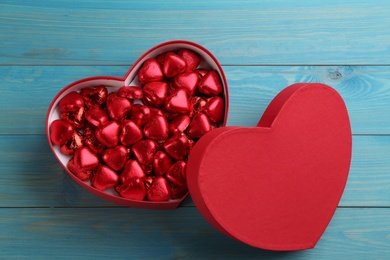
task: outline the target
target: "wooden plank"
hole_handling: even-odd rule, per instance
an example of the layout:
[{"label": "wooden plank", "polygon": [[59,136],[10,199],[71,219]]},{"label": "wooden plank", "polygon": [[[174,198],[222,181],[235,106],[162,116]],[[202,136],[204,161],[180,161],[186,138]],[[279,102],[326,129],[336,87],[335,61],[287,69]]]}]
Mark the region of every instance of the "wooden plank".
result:
[{"label": "wooden plank", "polygon": [[134,259],[221,259],[234,258],[257,259],[265,257],[296,259],[387,259],[390,253],[390,240],[388,235],[390,231],[390,209],[338,209],[328,228],[315,248],[310,250],[294,252],[275,252],[262,250],[248,246],[225,236],[213,228],[203,219],[195,208],[182,208],[175,211],[164,211],[142,210],[123,208],[100,208],[80,209],[66,208],[44,209],[20,209],[0,208],[0,225],[1,229],[0,246],[3,259]]},{"label": "wooden plank", "polygon": [[69,3],[58,1],[2,0],[0,7],[0,65],[46,65],[50,64],[97,65],[122,65],[132,63],[147,49],[161,42],[180,38],[198,42],[214,53],[223,64],[364,64],[389,64],[390,20],[390,6],[387,0],[359,1],[322,1],[288,0],[280,1],[276,4],[272,1],[210,1],[204,0],[191,3],[170,0],[161,5],[161,1],[133,2],[116,0],[107,5],[105,0],[86,0]]},{"label": "wooden plank", "polygon": [[[0,259],[130,259],[217,259],[240,258],[250,259],[273,258],[306,259],[384,259],[390,258],[390,148],[390,47],[390,4],[387,0],[325,1],[291,0],[271,1],[232,0],[218,1],[202,0],[182,3],[172,0],[132,1],[114,0],[110,2],[99,0],[61,1],[1,0],[0,5],[0,251]],[[176,211],[160,211],[133,209],[118,206],[100,199],[79,187],[64,171],[51,153],[45,135],[45,115],[50,101],[61,88],[78,79],[98,75],[123,76],[134,61],[149,48],[164,41],[180,38],[198,42],[213,52],[223,65],[229,82],[230,102],[229,125],[249,126],[255,125],[268,104],[281,89],[295,82],[323,82],[335,88],[343,96],[350,114],[353,135],[353,159],[346,189],[332,222],[315,249],[298,252],[281,253],[264,251],[247,246],[226,237],[211,227],[200,215],[189,197]]]},{"label": "wooden plank", "polygon": [[87,66],[89,67],[68,66],[0,66],[0,80],[1,84],[0,107],[0,134],[45,134],[45,122],[47,110],[51,101],[62,88],[71,83],[82,78],[103,75],[120,76],[124,76],[130,66]]},{"label": "wooden plank", "polygon": [[[275,95],[281,90],[291,84],[298,82],[323,82],[335,88],[343,97],[349,111],[353,134],[390,134],[390,66],[252,66],[223,66],[228,80],[230,98],[229,125],[250,126],[256,125],[264,110]],[[103,75],[123,76],[131,65],[126,66],[0,66],[0,81],[2,85],[0,100],[0,134],[44,134],[46,111],[52,99],[61,89],[72,82],[85,77]]]},{"label": "wooden plank", "polygon": [[251,126],[256,124],[263,112],[270,102],[282,89],[291,84],[299,82],[319,82],[327,84],[337,90],[343,98],[346,104],[349,113],[351,124],[353,134],[389,134],[390,126],[388,118],[390,118],[390,67],[386,66],[300,66],[265,66],[263,67],[230,67],[224,68],[226,72],[229,86],[230,97],[229,124]]},{"label": "wooden plank", "polygon": [[383,206],[390,207],[390,151],[390,136],[353,136],[353,148],[352,161],[348,181],[343,196],[339,205],[344,206]]},{"label": "wooden plank", "polygon": [[[0,207],[66,207],[115,206],[115,205],[98,198],[79,187],[63,170],[50,151],[45,136],[0,136],[0,172],[3,173],[0,179]],[[390,136],[353,136],[353,158],[348,182],[340,206],[369,207],[390,207]],[[188,200],[182,206],[193,206],[192,201]]]}]

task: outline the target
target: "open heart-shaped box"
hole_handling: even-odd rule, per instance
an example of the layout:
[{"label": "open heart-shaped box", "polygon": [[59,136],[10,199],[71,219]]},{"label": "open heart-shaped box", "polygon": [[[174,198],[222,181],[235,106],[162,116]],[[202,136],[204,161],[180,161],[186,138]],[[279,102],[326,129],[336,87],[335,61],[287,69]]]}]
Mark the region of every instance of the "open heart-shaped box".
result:
[{"label": "open heart-shaped box", "polygon": [[63,167],[67,172],[77,183],[90,192],[102,198],[117,204],[139,208],[162,209],[174,209],[184,200],[188,193],[180,198],[167,201],[156,201],[136,200],[122,197],[118,195],[114,189],[110,189],[102,191],[93,187],[89,181],[83,181],[78,178],[68,169],[67,165],[71,157],[61,153],[59,146],[53,145],[50,135],[50,126],[52,122],[60,118],[59,103],[67,94],[76,91],[78,92],[83,89],[103,85],[107,87],[108,93],[118,91],[118,89],[124,86],[140,85],[138,74],[145,61],[151,58],[155,58],[162,54],[169,52],[175,52],[179,50],[189,50],[200,56],[200,62],[198,67],[207,71],[215,71],[219,77],[222,85],[222,93],[221,95],[224,100],[224,106],[223,119],[218,126],[226,126],[228,110],[228,91],[227,82],[221,66],[215,57],[205,48],[195,43],[182,40],[176,40],[162,43],[150,49],[137,60],[130,69],[124,78],[109,76],[99,76],[82,79],[72,83],[60,91],[54,98],[49,107],[46,120],[46,132],[49,144],[54,154]]},{"label": "open heart-shaped box", "polygon": [[352,144],[351,131],[347,109],[340,95],[331,87],[317,83],[299,83],[290,86],[279,93],[270,104],[256,127],[247,128],[241,127],[222,127],[208,133],[199,140],[189,157],[187,173],[187,180],[192,199],[204,217],[216,228],[223,233],[244,243],[264,249],[286,251],[307,249],[314,247],[329,223],[341,198],[347,179],[350,165]]},{"label": "open heart-shaped box", "polygon": [[114,203],[133,207],[157,209],[175,209],[188,194],[178,199],[166,201],[141,201],[121,197],[112,189],[102,191],[93,187],[89,181],[83,181],[78,178],[66,167],[70,157],[61,154],[59,147],[54,145],[50,138],[50,124],[60,117],[58,105],[61,99],[71,92],[99,85],[106,85],[110,93],[124,86],[138,85],[139,81],[137,74],[145,61],[166,52],[181,49],[188,49],[198,54],[203,59],[199,67],[217,72],[222,84],[225,103],[223,120],[218,127],[207,133],[197,141],[188,157],[186,174],[189,191],[195,204],[207,221],[224,234],[252,246],[264,249],[286,251],[307,249],[314,247],[325,230],[333,215],[341,198],[347,179],[350,165],[352,141],[348,112],[340,95],[331,87],[317,83],[300,83],[289,86],[277,95],[270,104],[256,127],[225,127],[228,113],[228,92],[226,79],[219,63],[211,53],[200,45],[186,41],[171,41],[156,46],[145,53],[132,67],[124,78],[105,76],[82,79],[69,85],[59,92],[50,105],[47,116],[46,131],[50,146],[57,159],[72,178],[85,189],[98,196]]}]

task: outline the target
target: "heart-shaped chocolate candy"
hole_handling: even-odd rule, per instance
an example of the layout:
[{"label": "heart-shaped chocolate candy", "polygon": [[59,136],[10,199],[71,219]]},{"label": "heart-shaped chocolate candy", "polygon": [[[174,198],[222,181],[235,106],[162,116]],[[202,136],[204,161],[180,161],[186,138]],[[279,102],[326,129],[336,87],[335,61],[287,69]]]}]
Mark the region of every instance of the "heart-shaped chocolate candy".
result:
[{"label": "heart-shaped chocolate candy", "polygon": [[[187,186],[178,186],[165,179],[167,168],[177,160],[187,160],[188,153],[195,140],[186,137],[189,121],[196,113],[200,112],[205,102],[196,106],[197,112],[193,108],[193,99],[189,102],[189,97],[204,100],[198,89],[192,89],[197,77],[202,78],[210,71],[218,77],[219,85],[215,85],[212,77],[202,84],[204,92],[216,90],[225,101],[224,116],[217,126],[223,126],[227,123],[228,100],[227,83],[222,68],[214,56],[207,50],[198,44],[186,41],[170,41],[154,47],[141,56],[123,78],[117,77],[105,76],[82,79],[71,84],[59,92],[51,103],[48,111],[46,131],[51,149],[59,161],[74,180],[84,188],[100,197],[115,203],[135,207],[161,209],[174,209],[186,198]],[[135,159],[140,167],[129,170],[123,162],[110,155],[116,146],[126,146],[127,152],[131,151],[127,162]],[[124,171],[142,173],[137,177],[144,180],[133,180],[129,177],[122,177]],[[75,129],[72,134],[68,125],[55,125],[50,129],[52,122],[59,119],[65,121]],[[190,73],[192,76],[181,78],[179,86],[174,86],[173,80],[182,73]],[[164,116],[169,123],[161,122],[159,118],[154,126],[148,125],[151,119]],[[78,154],[73,158],[71,154],[81,148],[83,157]],[[139,187],[143,183],[148,190],[147,194],[143,197],[143,189]],[[178,95],[165,100],[178,88]],[[93,170],[89,169],[87,158],[91,159]],[[177,119],[181,115],[185,116],[181,120]],[[175,132],[174,126],[180,128]],[[170,110],[164,107],[166,103]],[[174,149],[179,149],[177,154]],[[81,169],[76,167],[81,164]]]}]

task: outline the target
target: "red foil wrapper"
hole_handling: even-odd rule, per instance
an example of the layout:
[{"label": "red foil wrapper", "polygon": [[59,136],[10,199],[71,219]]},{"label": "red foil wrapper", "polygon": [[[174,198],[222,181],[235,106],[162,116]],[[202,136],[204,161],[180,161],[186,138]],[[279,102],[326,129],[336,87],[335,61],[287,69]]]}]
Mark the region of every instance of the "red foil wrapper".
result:
[{"label": "red foil wrapper", "polygon": [[84,130],[84,135],[83,144],[96,154],[101,154],[103,150],[106,147],[101,143],[100,143],[96,136],[96,128],[91,124],[87,124]]},{"label": "red foil wrapper", "polygon": [[151,201],[166,201],[170,199],[171,197],[171,192],[170,187],[167,181],[164,177],[159,176],[155,178],[147,191],[147,199]]},{"label": "red foil wrapper", "polygon": [[157,106],[163,105],[168,94],[168,84],[164,82],[158,81],[156,82],[151,82],[145,85],[143,89],[144,93],[144,100],[146,104]]},{"label": "red foil wrapper", "polygon": [[158,141],[159,140],[163,140],[167,139],[168,135],[168,124],[167,119],[163,116],[158,115],[154,117],[144,126],[143,132],[144,131],[145,138],[146,137],[150,139]]},{"label": "red foil wrapper", "polygon": [[116,187],[116,190],[122,197],[130,199],[142,201],[145,198],[146,194],[146,189],[143,178],[133,177],[135,178],[132,178],[128,181]]},{"label": "red foil wrapper", "polygon": [[85,106],[90,109],[95,108],[101,108],[104,103],[105,103],[107,98],[108,92],[105,86],[95,86],[97,87],[89,88],[85,88],[81,90],[81,94],[85,102]]},{"label": "red foil wrapper", "polygon": [[178,161],[172,165],[167,172],[166,175],[167,180],[178,186],[185,186],[186,184],[186,163],[183,161]]},{"label": "red foil wrapper", "polygon": [[106,111],[102,109],[90,109],[85,112],[85,119],[90,123],[96,127],[100,127],[110,120]]},{"label": "red foil wrapper", "polygon": [[74,129],[72,125],[63,120],[54,120],[50,126],[50,138],[52,143],[56,145],[62,145],[69,140],[72,136],[74,132]]},{"label": "red foil wrapper", "polygon": [[60,112],[64,113],[69,112],[75,112],[79,110],[80,108],[84,107],[84,102],[83,98],[80,94],[75,91],[72,91],[63,97],[60,101],[58,107],[59,105]]},{"label": "red foil wrapper", "polygon": [[207,74],[202,77],[199,83],[198,88],[200,92],[209,96],[216,96],[221,94],[223,90],[223,88],[217,72],[215,71],[209,71]]},{"label": "red foil wrapper", "polygon": [[190,115],[191,118],[194,114],[199,113],[203,111],[203,107],[205,106],[207,102],[205,98],[198,96],[194,96],[190,98],[191,107],[192,107]]},{"label": "red foil wrapper", "polygon": [[143,93],[142,89],[136,86],[128,86],[130,87],[125,86],[123,87],[122,87],[118,90],[118,94],[116,94],[120,97],[123,97],[129,99],[142,99],[143,97]]},{"label": "red foil wrapper", "polygon": [[157,151],[155,155],[154,154],[153,165],[154,173],[157,175],[163,175],[169,170],[172,165],[173,161],[171,157],[166,153],[162,151]]},{"label": "red foil wrapper", "polygon": [[165,109],[169,112],[181,114],[189,113],[191,108],[189,99],[185,90],[183,89],[177,89],[172,92],[167,98],[165,104]]},{"label": "red foil wrapper", "polygon": [[147,190],[149,189],[153,182],[156,177],[154,176],[148,175],[150,176],[146,176],[144,180],[144,183]]},{"label": "red foil wrapper", "polygon": [[202,113],[197,113],[199,114],[195,114],[188,128],[188,132],[187,130],[188,135],[192,138],[199,138],[211,130],[211,126],[209,118],[204,114]]},{"label": "red foil wrapper", "polygon": [[162,80],[164,76],[160,66],[156,60],[154,59],[147,59],[143,64],[141,68],[138,73],[138,78],[141,84],[146,84],[144,83]]},{"label": "red foil wrapper", "polygon": [[180,74],[175,77],[173,83],[174,87],[177,88],[181,88],[185,89],[185,90],[189,96],[192,96],[195,92],[197,88],[198,83],[200,78],[198,73],[194,72],[188,72],[186,73]]},{"label": "red foil wrapper", "polygon": [[80,107],[78,110],[74,111],[72,111],[60,112],[60,118],[65,121],[72,125],[73,127],[77,129],[81,129],[84,125],[84,115],[85,111],[84,107]]},{"label": "red foil wrapper", "polygon": [[110,118],[116,121],[119,121],[123,119],[131,109],[132,107],[132,103],[126,98],[117,96],[116,93],[110,93],[107,98],[107,102],[106,103],[108,114]]},{"label": "red foil wrapper", "polygon": [[99,164],[99,157],[86,147],[82,147],[77,149],[76,150],[74,156],[74,164],[76,168],[80,171],[93,171]]},{"label": "red foil wrapper", "polygon": [[186,186],[177,186],[172,184],[171,187],[171,199],[179,199],[186,195],[188,192],[188,187]]},{"label": "red foil wrapper", "polygon": [[102,159],[105,164],[116,171],[120,171],[124,166],[127,160],[128,154],[128,150],[125,146],[121,145],[119,145],[112,148],[105,149],[102,155]]},{"label": "red foil wrapper", "polygon": [[143,133],[141,129],[134,121],[130,120],[124,120],[121,125],[120,132],[120,137],[119,137],[121,144],[126,145],[124,146],[129,146],[143,139]]},{"label": "red foil wrapper", "polygon": [[223,122],[222,121],[224,117],[225,107],[225,105],[224,100],[220,97],[219,96],[215,96],[215,97],[210,98],[204,106],[203,109],[204,114],[206,114],[210,120],[211,121],[215,123]]},{"label": "red foil wrapper", "polygon": [[143,140],[133,145],[132,150],[135,157],[141,165],[149,165],[152,163],[154,155],[157,149],[157,146],[155,142],[147,139],[148,140]]},{"label": "red foil wrapper", "polygon": [[145,178],[145,174],[141,166],[138,162],[137,160],[133,160],[131,159],[126,162],[124,169],[121,174],[120,176],[120,180],[122,183],[126,183],[128,181],[133,178],[139,178],[143,179]]},{"label": "red foil wrapper", "polygon": [[131,120],[135,122],[138,126],[142,126],[146,124],[150,119],[152,117],[152,113],[150,108],[148,106],[139,104],[135,104],[132,109],[130,115]]},{"label": "red foil wrapper", "polygon": [[91,179],[92,175],[92,171],[84,171],[80,170],[75,166],[74,162],[74,158],[72,157],[68,162],[67,166],[70,172],[74,175],[79,179],[82,181],[86,181]]},{"label": "red foil wrapper", "polygon": [[119,182],[119,178],[115,171],[106,166],[102,165],[100,165],[94,173],[91,182],[92,186],[99,190],[103,191],[104,190],[115,187],[118,183]]},{"label": "red foil wrapper", "polygon": [[164,75],[168,78],[172,78],[181,73],[185,72],[187,67],[185,60],[180,57],[180,56],[173,52],[167,52],[164,57],[163,70]]},{"label": "red foil wrapper", "polygon": [[186,157],[189,151],[190,146],[190,142],[186,136],[182,135],[183,136],[174,136],[169,139],[165,142],[163,146],[165,150],[170,156],[176,160],[181,160]]},{"label": "red foil wrapper", "polygon": [[75,150],[83,146],[83,138],[81,134],[79,132],[75,131],[74,131],[72,135],[64,144],[60,146],[60,150],[62,154],[67,155],[73,155],[75,152]]},{"label": "red foil wrapper", "polygon": [[[59,150],[63,155],[56,157],[61,160],[65,160],[69,170],[81,181],[92,180],[83,184],[87,189],[92,186],[91,191],[98,195],[111,200],[112,190],[105,192],[105,190],[114,188],[118,194],[114,200],[132,204],[131,200],[137,201],[150,200],[146,205],[159,205],[151,202],[164,202],[184,196],[188,191],[186,185],[186,161],[194,143],[205,133],[222,124],[224,113],[224,99],[221,95],[221,76],[215,71],[223,71],[215,59],[206,50],[195,52],[196,48],[202,48],[195,45],[190,48],[167,48],[165,52],[153,49],[154,55],[145,56],[135,63],[138,70],[130,70],[124,79],[113,77],[96,77],[76,82],[66,89],[67,93],[58,95],[56,103],[59,109],[53,110],[49,113],[58,113],[60,119],[54,120],[49,119],[51,123],[49,131],[51,144],[60,146]],[[169,202],[160,205],[173,205],[177,202]],[[72,160],[65,158],[73,155]],[[206,69],[198,67],[203,65]]]},{"label": "red foil wrapper", "polygon": [[110,148],[115,146],[118,144],[119,140],[119,129],[120,131],[119,124],[115,121],[109,121],[101,127],[96,130],[96,136],[99,142],[106,146]]},{"label": "red foil wrapper", "polygon": [[187,66],[186,67],[186,72],[191,72],[195,70],[198,66],[199,65],[201,60],[199,56],[197,54],[190,50],[186,49],[182,49],[178,51],[178,55],[184,60]]},{"label": "red foil wrapper", "polygon": [[182,135],[189,125],[191,121],[190,117],[186,115],[181,115],[172,120],[169,126],[169,133],[172,135]]}]

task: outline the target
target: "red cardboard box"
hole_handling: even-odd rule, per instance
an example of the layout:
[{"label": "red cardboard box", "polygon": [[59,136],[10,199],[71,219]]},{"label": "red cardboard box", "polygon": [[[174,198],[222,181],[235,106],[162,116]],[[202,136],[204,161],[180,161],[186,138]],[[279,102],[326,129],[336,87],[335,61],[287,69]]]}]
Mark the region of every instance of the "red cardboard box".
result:
[{"label": "red cardboard box", "polygon": [[257,126],[249,128],[239,127],[222,127],[208,133],[199,140],[189,157],[187,175],[188,184],[191,196],[195,204],[207,221],[224,234],[252,246],[270,250],[286,251],[307,249],[314,247],[329,223],[336,209],[346,184],[350,165],[352,144],[350,124],[346,107],[340,95],[333,88],[317,83],[300,83],[289,86],[277,95],[267,108]]}]

